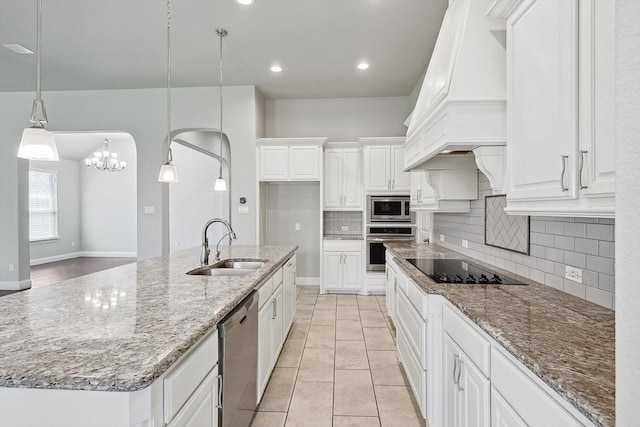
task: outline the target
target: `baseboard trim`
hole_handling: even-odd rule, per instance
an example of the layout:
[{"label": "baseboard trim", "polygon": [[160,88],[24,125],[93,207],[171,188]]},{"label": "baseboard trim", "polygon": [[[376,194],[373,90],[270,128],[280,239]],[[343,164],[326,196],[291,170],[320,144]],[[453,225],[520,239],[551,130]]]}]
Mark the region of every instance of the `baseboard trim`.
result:
[{"label": "baseboard trim", "polygon": [[31,288],[31,281],[29,278],[28,280],[16,281],[0,281],[0,290],[14,290],[16,291],[23,290]]},{"label": "baseboard trim", "polygon": [[318,277],[297,277],[296,279],[296,283],[297,285],[310,286],[319,286],[320,284],[320,278]]},{"label": "baseboard trim", "polygon": [[137,252],[110,252],[88,251],[82,251],[80,252],[76,252],[58,255],[44,258],[34,259],[30,261],[30,265],[34,266],[54,262],[66,260],[81,257],[133,257],[133,258],[137,257]]}]

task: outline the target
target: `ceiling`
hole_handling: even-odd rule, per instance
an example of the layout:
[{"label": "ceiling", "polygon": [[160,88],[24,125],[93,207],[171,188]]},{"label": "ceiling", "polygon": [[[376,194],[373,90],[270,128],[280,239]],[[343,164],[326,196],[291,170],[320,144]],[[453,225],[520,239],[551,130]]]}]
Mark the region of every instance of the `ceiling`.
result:
[{"label": "ceiling", "polygon": [[[218,61],[219,41],[214,29],[221,26],[230,32],[224,40],[224,85],[256,85],[267,98],[320,98],[405,96],[410,93],[427,66],[448,1],[444,0],[256,0],[252,6],[239,5],[235,0],[172,0],[172,87],[217,86],[219,81]],[[42,90],[78,90],[148,88],[166,87],[166,2],[161,0],[47,0],[43,2]],[[36,0],[0,0],[0,88],[0,92],[35,90],[35,55],[18,55],[1,45],[15,42],[36,51]],[[371,67],[363,72],[355,68],[359,61],[367,61]],[[277,62],[284,70],[277,74],[268,69]]]}]

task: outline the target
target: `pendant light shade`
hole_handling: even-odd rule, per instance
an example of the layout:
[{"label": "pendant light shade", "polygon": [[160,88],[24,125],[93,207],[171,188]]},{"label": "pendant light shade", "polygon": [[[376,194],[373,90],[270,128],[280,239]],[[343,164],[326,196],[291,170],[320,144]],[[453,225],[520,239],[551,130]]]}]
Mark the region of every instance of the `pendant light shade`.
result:
[{"label": "pendant light shade", "polygon": [[179,183],[177,167],[172,163],[171,136],[171,0],[167,0],[167,5],[167,143],[168,147],[167,156],[167,162],[161,166],[159,174],[158,181],[162,183]]},{"label": "pendant light shade", "polygon": [[220,86],[219,90],[220,98],[220,157],[219,177],[215,181],[214,191],[227,191],[227,185],[222,173],[222,164],[223,156],[222,158],[223,135],[223,61],[222,63],[223,55],[223,39],[228,33],[226,29],[218,28],[215,30],[220,39],[220,53],[219,57],[220,79]]},{"label": "pendant light shade", "polygon": [[[36,64],[36,98],[33,102],[32,107],[31,119],[32,127],[24,129],[18,151],[18,157],[33,160],[59,161],[54,135],[47,130],[44,125],[48,122],[46,108],[44,102],[41,97],[41,45],[42,23],[42,0],[38,0],[37,5],[37,41]],[[42,111],[42,118],[37,118],[38,104]]]}]

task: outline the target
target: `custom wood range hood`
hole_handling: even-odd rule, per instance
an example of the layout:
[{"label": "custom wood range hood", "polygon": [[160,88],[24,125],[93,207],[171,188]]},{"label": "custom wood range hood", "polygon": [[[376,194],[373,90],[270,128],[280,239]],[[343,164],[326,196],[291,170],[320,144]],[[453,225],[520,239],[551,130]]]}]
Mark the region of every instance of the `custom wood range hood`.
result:
[{"label": "custom wood range hood", "polygon": [[[503,193],[506,132],[506,61],[505,47],[506,34],[504,21],[487,17],[492,0],[455,0],[449,5],[436,44],[414,111],[405,123],[408,127],[405,149],[405,171],[426,171],[427,177],[434,175],[434,171],[448,171],[449,179],[457,180],[460,188],[477,185],[477,174],[469,173],[469,161],[464,168],[460,167],[459,154],[473,153],[477,167],[487,176],[494,193]],[[429,179],[436,196],[448,193],[437,187],[440,180]],[[464,197],[448,192],[454,199],[459,200]]]}]

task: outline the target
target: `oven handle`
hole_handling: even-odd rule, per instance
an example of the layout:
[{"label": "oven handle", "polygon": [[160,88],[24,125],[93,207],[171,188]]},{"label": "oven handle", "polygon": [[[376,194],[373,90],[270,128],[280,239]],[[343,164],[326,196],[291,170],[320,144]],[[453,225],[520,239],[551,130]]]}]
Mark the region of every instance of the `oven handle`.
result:
[{"label": "oven handle", "polygon": [[367,237],[367,241],[381,242],[392,241],[413,241],[415,240],[415,236],[413,237]]}]

